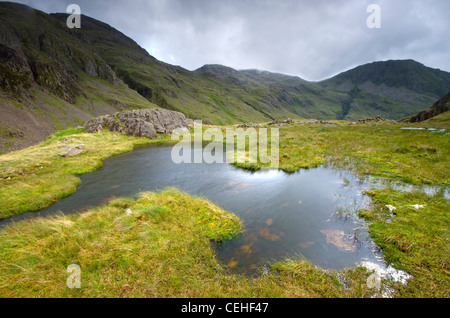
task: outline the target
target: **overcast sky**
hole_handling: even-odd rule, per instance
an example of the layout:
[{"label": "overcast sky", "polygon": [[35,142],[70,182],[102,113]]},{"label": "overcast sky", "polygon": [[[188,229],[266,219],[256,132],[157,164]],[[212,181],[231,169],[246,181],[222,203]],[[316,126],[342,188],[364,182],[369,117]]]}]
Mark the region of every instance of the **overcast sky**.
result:
[{"label": "overcast sky", "polygon": [[[81,13],[107,23],[133,39],[157,59],[192,70],[196,69],[205,64],[220,64],[239,69],[258,69],[298,76],[308,80],[321,80],[359,65],[375,61],[393,59],[413,59],[430,67],[450,71],[450,0],[127,0],[16,0],[48,13],[65,12],[68,4],[75,3],[81,7]],[[381,10],[381,28],[368,28],[366,21],[370,14],[366,11],[369,4],[378,4]]]}]

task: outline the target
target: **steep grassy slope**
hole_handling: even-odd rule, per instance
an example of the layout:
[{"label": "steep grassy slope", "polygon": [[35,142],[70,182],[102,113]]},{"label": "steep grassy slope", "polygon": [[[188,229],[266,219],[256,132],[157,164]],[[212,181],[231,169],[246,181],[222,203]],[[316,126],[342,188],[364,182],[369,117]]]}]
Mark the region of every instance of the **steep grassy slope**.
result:
[{"label": "steep grassy slope", "polygon": [[156,106],[123,83],[105,61],[101,59],[89,45],[73,36],[73,32],[63,23],[42,12],[15,3],[0,3],[0,106],[1,110],[0,123],[0,151],[19,149],[41,141],[56,130],[83,124],[88,118],[128,108],[150,108]]},{"label": "steep grassy slope", "polygon": [[[82,28],[75,31],[76,36],[96,48],[98,53],[128,86],[140,93],[144,97],[162,107],[181,111],[190,117],[220,124],[250,121],[265,121],[276,118],[297,117],[299,115],[269,100],[257,91],[253,91],[225,79],[221,80],[190,71],[158,61],[132,40],[108,25],[88,17],[82,16]],[[55,14],[51,16],[63,21],[67,19],[67,14]],[[268,87],[264,87],[267,92]]]},{"label": "steep grassy slope", "polygon": [[340,104],[346,99],[346,94],[337,92],[327,91],[320,86],[314,83],[308,82],[298,77],[256,70],[246,70],[238,71],[219,65],[206,65],[194,71],[201,74],[219,85],[226,85],[231,88],[231,93],[245,97],[244,101],[251,106],[258,105],[265,105],[265,111],[268,112],[274,108],[276,112],[287,111],[303,118],[319,118],[334,119],[338,117],[341,108]]}]

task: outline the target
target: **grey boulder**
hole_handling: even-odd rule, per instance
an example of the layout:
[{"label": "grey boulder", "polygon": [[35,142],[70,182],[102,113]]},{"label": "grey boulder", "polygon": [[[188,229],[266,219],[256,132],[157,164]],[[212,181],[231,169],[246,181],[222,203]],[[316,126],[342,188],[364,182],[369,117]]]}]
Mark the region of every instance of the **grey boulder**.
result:
[{"label": "grey boulder", "polygon": [[111,115],[102,116],[88,121],[85,127],[86,131],[90,133],[98,133],[106,128],[113,132],[125,133],[130,136],[146,137],[152,139],[156,138],[158,134],[171,134],[175,131],[189,131],[189,121],[183,113],[159,108],[155,108],[153,109],[149,109],[126,111],[121,112]]}]

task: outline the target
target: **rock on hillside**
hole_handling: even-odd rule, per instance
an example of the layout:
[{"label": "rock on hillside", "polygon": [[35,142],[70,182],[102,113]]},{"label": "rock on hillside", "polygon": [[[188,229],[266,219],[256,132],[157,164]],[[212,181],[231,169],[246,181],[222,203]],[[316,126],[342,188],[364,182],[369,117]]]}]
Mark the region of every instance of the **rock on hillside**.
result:
[{"label": "rock on hillside", "polygon": [[421,122],[427,120],[443,113],[450,110],[450,90],[447,94],[436,102],[427,110],[422,111],[416,114],[406,118],[402,119],[401,122],[410,122],[412,123],[417,122]]},{"label": "rock on hillside", "polygon": [[106,128],[113,132],[117,132],[124,133],[130,136],[146,137],[152,139],[156,138],[158,134],[171,134],[175,130],[180,130],[189,131],[189,121],[183,113],[159,108],[150,109],[125,111],[110,115],[102,116],[91,120],[87,122],[85,127],[87,132],[93,133],[97,133]]}]

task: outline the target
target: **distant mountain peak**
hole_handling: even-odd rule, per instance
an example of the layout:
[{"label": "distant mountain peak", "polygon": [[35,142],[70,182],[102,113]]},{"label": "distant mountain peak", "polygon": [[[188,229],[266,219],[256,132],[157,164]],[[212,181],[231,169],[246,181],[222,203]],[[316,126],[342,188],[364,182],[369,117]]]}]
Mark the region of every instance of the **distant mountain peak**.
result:
[{"label": "distant mountain peak", "polygon": [[354,87],[360,87],[368,82],[378,86],[384,85],[391,88],[404,88],[412,91],[416,93],[431,94],[438,96],[444,95],[450,87],[450,73],[428,67],[412,59],[405,60],[396,60],[378,61],[361,65],[350,70],[341,73],[329,79],[319,82],[326,87],[346,87],[350,89]]},{"label": "distant mountain peak", "polygon": [[218,64],[206,64],[201,67],[193,71],[196,73],[208,73],[213,74],[219,76],[224,76],[237,75],[239,72],[233,68]]}]

